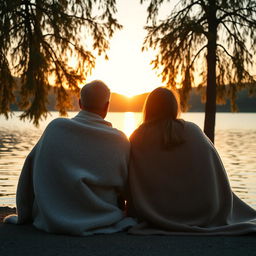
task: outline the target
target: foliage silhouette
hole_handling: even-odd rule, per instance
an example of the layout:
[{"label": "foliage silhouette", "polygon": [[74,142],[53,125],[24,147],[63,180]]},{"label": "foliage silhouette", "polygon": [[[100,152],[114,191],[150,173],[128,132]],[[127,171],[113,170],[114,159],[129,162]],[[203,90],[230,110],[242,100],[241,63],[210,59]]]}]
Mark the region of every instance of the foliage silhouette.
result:
[{"label": "foliage silhouette", "polygon": [[[116,13],[115,0],[63,0],[59,1],[53,0],[1,0],[0,5],[0,114],[4,114],[8,118],[11,103],[15,103],[14,90],[19,90],[20,98],[20,108],[25,111],[21,114],[21,119],[28,118],[37,125],[41,117],[46,117],[47,113],[47,96],[53,82],[54,88],[57,99],[57,110],[63,115],[70,106],[69,93],[78,93],[79,89],[78,85],[84,81],[95,65],[95,55],[105,54],[107,59],[106,51],[109,47],[108,39],[112,36],[115,30],[122,28],[113,15]],[[76,58],[77,65],[69,65],[69,58]],[[16,85],[16,80],[21,81],[19,86]],[[17,76],[19,79],[12,78]]]},{"label": "foliage silhouette", "polygon": [[[202,96],[206,102],[205,107],[205,117],[204,130],[208,137],[214,142],[214,137],[216,106],[216,101],[222,102],[229,98],[231,101],[231,107],[233,111],[237,110],[235,102],[236,96],[238,91],[244,88],[249,89],[251,95],[256,93],[256,82],[255,77],[251,74],[253,66],[253,58],[256,52],[256,0],[181,0],[167,18],[162,21],[159,13],[161,6],[164,2],[172,2],[167,0],[151,0],[148,6],[147,31],[147,35],[144,42],[143,49],[153,48],[158,51],[156,57],[152,62],[154,68],[158,69],[163,81],[169,86],[176,87],[177,78],[181,77],[181,88],[179,91],[181,98],[181,104],[183,110],[187,108],[187,103],[192,86],[196,83],[195,79],[198,74],[202,77],[198,87],[202,92]],[[141,0],[142,3],[148,0]]]}]

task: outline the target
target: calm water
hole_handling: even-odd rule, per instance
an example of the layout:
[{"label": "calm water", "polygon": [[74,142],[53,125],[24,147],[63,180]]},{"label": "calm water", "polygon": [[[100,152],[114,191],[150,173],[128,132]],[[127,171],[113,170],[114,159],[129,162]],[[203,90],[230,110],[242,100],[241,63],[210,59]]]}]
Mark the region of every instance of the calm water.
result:
[{"label": "calm water", "polygon": [[[218,113],[216,127],[216,140],[215,144],[226,168],[232,188],[237,194],[241,198],[254,208],[256,209],[256,113],[251,114],[243,113]],[[12,118],[7,121],[3,116],[0,116],[0,205],[15,206],[15,194],[18,178],[25,158],[37,141],[49,121],[57,117],[57,113],[53,112],[46,120],[42,122],[39,128],[35,128],[31,123],[19,121],[17,112]],[[138,126],[141,121],[142,113],[109,113],[106,119],[112,122],[113,126],[123,131],[129,136],[134,129]],[[201,128],[203,127],[204,113],[187,113],[182,115],[182,118],[197,123]],[[69,117],[73,116],[77,113],[69,113]]]}]

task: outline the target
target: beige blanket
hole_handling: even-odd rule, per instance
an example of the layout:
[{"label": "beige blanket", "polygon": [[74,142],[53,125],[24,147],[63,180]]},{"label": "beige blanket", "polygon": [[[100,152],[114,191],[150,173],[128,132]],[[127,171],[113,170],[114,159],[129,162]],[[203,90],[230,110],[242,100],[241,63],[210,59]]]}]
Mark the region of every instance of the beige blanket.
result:
[{"label": "beige blanket", "polygon": [[[78,235],[88,235],[100,233],[111,233],[120,231],[134,224],[134,219],[125,217],[124,213],[118,206],[118,195],[121,194],[127,181],[127,168],[129,157],[130,145],[125,135],[119,131],[112,128],[110,124],[97,115],[86,111],[81,111],[74,119],[59,118],[54,120],[48,126],[37,144],[26,159],[18,184],[17,199],[18,223],[32,222],[35,227],[48,232]],[[13,218],[6,218],[6,222],[13,222]]]},{"label": "beige blanket", "polygon": [[[213,145],[197,125],[189,122],[184,122],[184,128],[183,133],[185,142],[169,151],[162,148],[159,128],[155,125],[142,126],[135,131],[131,138],[131,157],[129,175],[131,198],[129,206],[129,212],[140,219],[141,223],[130,230],[130,233],[139,234],[173,234],[214,235],[221,234],[225,235],[242,234],[252,232],[256,232],[256,211],[242,201],[232,192],[225,169],[217,152]],[[177,122],[173,125],[178,126]]]}]

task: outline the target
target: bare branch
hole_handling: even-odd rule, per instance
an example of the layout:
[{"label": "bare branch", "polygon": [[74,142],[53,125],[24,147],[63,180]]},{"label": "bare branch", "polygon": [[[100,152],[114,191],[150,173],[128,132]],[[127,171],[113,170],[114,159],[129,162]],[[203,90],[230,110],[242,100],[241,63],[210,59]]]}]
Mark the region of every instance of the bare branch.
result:
[{"label": "bare branch", "polygon": [[225,53],[232,59],[233,59],[233,57],[226,49],[223,45],[219,44],[217,44],[217,48],[218,47],[222,48]]},{"label": "bare branch", "polygon": [[196,54],[191,62],[190,67],[192,67],[196,59],[205,48],[207,48],[207,45],[204,45]]},{"label": "bare branch", "polygon": [[[220,23],[221,22],[227,18],[227,17],[231,17],[233,16],[241,18],[243,20],[249,24],[253,26],[256,26],[256,22],[255,19],[250,20],[247,16],[241,14],[242,11],[248,11],[248,7],[246,8],[239,8],[231,12],[224,10],[226,9],[220,9],[222,8],[218,9],[223,12],[224,12],[224,15],[223,15],[218,19]],[[256,5],[249,8],[252,10],[255,8],[256,8]],[[253,11],[256,13],[256,10]]]}]

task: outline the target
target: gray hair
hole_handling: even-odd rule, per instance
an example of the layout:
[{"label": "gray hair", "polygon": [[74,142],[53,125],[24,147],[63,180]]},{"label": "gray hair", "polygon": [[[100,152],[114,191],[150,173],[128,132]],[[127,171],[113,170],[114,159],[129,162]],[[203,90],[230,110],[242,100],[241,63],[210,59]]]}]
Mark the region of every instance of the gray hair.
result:
[{"label": "gray hair", "polygon": [[110,90],[107,85],[103,82],[99,80],[95,80],[83,86],[80,92],[80,97],[82,106],[86,109],[97,110],[103,110],[106,105],[109,101],[110,97]]}]

